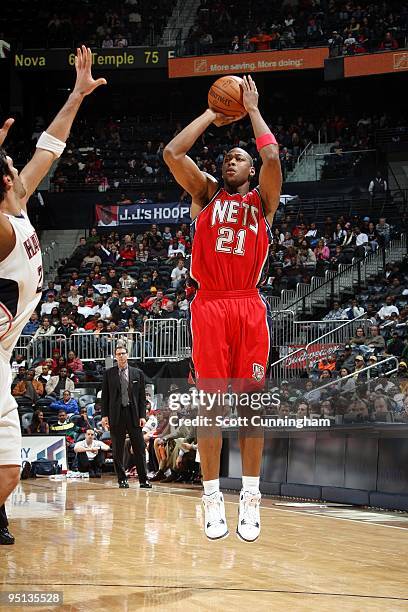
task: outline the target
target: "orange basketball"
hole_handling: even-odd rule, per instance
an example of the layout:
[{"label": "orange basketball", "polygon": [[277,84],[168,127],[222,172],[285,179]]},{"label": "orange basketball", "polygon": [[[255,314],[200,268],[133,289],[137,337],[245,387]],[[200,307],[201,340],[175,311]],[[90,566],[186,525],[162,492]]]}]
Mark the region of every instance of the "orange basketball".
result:
[{"label": "orange basketball", "polygon": [[229,76],[224,76],[215,81],[211,87],[208,94],[208,103],[210,108],[216,112],[218,112],[228,116],[234,116],[246,113],[243,103],[243,95],[242,78],[231,75]]}]

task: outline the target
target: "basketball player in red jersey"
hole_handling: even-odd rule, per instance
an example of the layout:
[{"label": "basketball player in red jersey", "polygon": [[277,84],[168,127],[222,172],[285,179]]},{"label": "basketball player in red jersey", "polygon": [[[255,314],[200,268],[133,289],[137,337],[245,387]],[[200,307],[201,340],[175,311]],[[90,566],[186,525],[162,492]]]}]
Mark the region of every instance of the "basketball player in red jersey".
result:
[{"label": "basketball player in red jersey", "polygon": [[[208,109],[175,137],[164,150],[164,158],[176,180],[192,196],[191,215],[195,227],[190,274],[198,284],[197,293],[191,305],[192,356],[198,387],[208,391],[225,391],[230,380],[236,392],[260,391],[264,386],[269,352],[269,335],[266,307],[257,289],[268,254],[270,227],[278,205],[282,181],[278,146],[258,108],[258,93],[254,80],[249,76],[243,78],[243,103],[251,121],[262,163],[258,187],[250,191],[250,181],[255,173],[252,158],[242,148],[232,148],[224,158],[222,169],[223,187],[211,176],[201,171],[187,154],[197,140],[212,123],[219,126],[231,123],[242,117],[226,117]],[[237,534],[241,540],[252,542],[258,538],[260,531],[260,506],[259,479],[263,447],[263,433],[240,428],[240,441],[243,481],[240,499]],[[228,536],[223,497],[219,489],[220,456],[222,440],[220,427],[212,426],[211,431],[199,430],[198,439],[204,489],[205,535],[213,541]],[[204,411],[207,416],[213,413]]]},{"label": "basketball player in red jersey", "polygon": [[27,202],[56,159],[63,151],[74,119],[85,97],[107,81],[102,78],[94,80],[91,73],[92,57],[91,49],[83,47],[77,52],[75,63],[76,69],[76,80],[74,88],[67,101],[47,129],[38,140],[35,154],[19,174],[2,146],[9,130],[13,123],[13,119],[8,119],[0,130],[0,544],[14,544],[14,539],[8,531],[4,503],[19,481],[21,460],[21,431],[16,401],[11,394],[11,378],[10,361],[12,353],[23,328],[40,300],[43,282],[43,273],[40,243],[27,214]]}]

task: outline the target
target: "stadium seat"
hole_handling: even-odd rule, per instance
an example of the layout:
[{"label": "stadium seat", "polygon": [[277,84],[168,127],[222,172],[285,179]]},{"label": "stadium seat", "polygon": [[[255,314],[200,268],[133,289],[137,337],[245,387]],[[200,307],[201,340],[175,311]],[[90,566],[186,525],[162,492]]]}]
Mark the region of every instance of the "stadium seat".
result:
[{"label": "stadium seat", "polygon": [[31,424],[33,416],[33,412],[26,412],[25,414],[21,415],[21,419],[20,417],[22,429],[25,431]]},{"label": "stadium seat", "polygon": [[18,406],[19,410],[21,408],[27,407],[29,408],[33,406],[33,403],[31,399],[23,397],[17,397],[14,399],[16,399]]},{"label": "stadium seat", "polygon": [[96,395],[86,394],[85,395],[80,396],[78,401],[80,408],[86,407],[88,404],[93,403],[94,403],[96,399]]},{"label": "stadium seat", "polygon": [[36,407],[39,408],[45,408],[51,404],[52,402],[52,400],[48,398],[40,398],[36,403]]}]

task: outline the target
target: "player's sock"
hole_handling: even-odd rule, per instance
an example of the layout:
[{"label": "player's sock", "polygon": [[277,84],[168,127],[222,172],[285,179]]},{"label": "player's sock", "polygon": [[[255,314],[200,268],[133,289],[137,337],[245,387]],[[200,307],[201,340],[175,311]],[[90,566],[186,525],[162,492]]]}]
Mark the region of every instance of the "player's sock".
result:
[{"label": "player's sock", "polygon": [[216,492],[219,492],[220,488],[220,484],[219,479],[215,479],[213,480],[203,481],[204,493],[206,495],[210,495]]},{"label": "player's sock", "polygon": [[242,489],[249,492],[254,495],[258,494],[259,492],[259,485],[260,477],[246,476],[242,476]]}]

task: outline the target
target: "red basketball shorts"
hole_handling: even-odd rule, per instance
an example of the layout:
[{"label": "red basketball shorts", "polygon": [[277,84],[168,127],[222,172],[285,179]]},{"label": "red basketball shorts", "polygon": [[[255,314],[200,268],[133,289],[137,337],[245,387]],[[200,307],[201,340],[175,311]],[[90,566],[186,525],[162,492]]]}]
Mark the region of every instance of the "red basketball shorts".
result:
[{"label": "red basketball shorts", "polygon": [[264,388],[270,348],[270,339],[267,304],[263,301],[256,289],[226,292],[199,290],[191,304],[192,357],[197,385],[202,390],[225,391],[230,382],[234,391],[258,390]]}]

